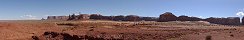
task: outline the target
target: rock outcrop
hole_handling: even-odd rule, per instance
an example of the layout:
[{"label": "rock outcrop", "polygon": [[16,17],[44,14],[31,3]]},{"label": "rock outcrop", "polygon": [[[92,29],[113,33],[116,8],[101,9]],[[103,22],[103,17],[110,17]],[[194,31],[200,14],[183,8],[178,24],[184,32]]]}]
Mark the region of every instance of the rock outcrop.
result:
[{"label": "rock outcrop", "polygon": [[127,16],[126,16],[124,21],[139,21],[139,18],[141,17],[134,15],[129,15]]},{"label": "rock outcrop", "polygon": [[68,20],[77,20],[78,18],[78,16],[74,14],[71,15],[70,14]]},{"label": "rock outcrop", "polygon": [[242,25],[244,25],[244,16],[242,19]]},{"label": "rock outcrop", "polygon": [[56,19],[56,16],[49,16],[48,15],[47,20],[52,20]]},{"label": "rock outcrop", "polygon": [[100,17],[103,19],[100,20],[113,20],[114,18],[114,16],[104,16]]},{"label": "rock outcrop", "polygon": [[212,17],[205,19],[205,20],[211,23],[217,24],[228,25],[240,25],[240,18],[238,17],[234,17],[222,18],[217,18]]},{"label": "rock outcrop", "polygon": [[90,15],[88,14],[81,14],[79,15],[78,16],[78,20],[89,20],[90,19]]},{"label": "rock outcrop", "polygon": [[190,17],[190,20],[188,21],[203,21],[203,19],[196,17]]},{"label": "rock outcrop", "polygon": [[102,18],[102,15],[98,14],[91,14],[90,17],[90,19],[99,20],[103,19]]},{"label": "rock outcrop", "polygon": [[70,18],[67,16],[49,16],[48,15],[47,20],[66,20]]},{"label": "rock outcrop", "polygon": [[183,15],[181,16],[180,16],[176,19],[179,21],[187,21],[191,20],[190,17]]},{"label": "rock outcrop", "polygon": [[171,12],[167,12],[165,13],[160,15],[158,22],[165,22],[172,21],[176,21],[177,17],[173,14]]},{"label": "rock outcrop", "polygon": [[196,17],[190,17],[183,15],[178,17],[177,16],[177,21],[202,21],[203,19]]},{"label": "rock outcrop", "polygon": [[57,16],[56,19],[61,20],[67,20],[68,18],[68,16]]},{"label": "rock outcrop", "polygon": [[157,21],[158,20],[157,17],[140,17],[140,20],[145,21]]},{"label": "rock outcrop", "polygon": [[226,25],[240,25],[241,24],[240,19],[239,17],[227,17],[229,18],[226,18],[230,20],[226,22],[229,23],[231,23]]},{"label": "rock outcrop", "polygon": [[114,16],[114,19],[112,20],[117,21],[121,21],[125,19],[125,16],[121,15],[117,16]]}]

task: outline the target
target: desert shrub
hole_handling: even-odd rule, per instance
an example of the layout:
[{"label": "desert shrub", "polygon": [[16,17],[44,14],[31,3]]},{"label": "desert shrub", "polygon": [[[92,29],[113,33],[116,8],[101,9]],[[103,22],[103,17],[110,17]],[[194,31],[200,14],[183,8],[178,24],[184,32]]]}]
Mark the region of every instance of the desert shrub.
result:
[{"label": "desert shrub", "polygon": [[211,40],[211,37],[213,36],[206,36],[206,40]]}]

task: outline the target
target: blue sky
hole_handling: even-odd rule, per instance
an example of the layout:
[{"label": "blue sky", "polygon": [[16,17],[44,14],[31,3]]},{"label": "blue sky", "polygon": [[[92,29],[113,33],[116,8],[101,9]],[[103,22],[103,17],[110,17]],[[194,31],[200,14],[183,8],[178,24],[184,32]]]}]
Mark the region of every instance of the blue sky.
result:
[{"label": "blue sky", "polygon": [[67,15],[69,14],[81,12],[81,13],[90,14],[99,13],[103,15],[131,15],[148,16],[157,17],[161,14],[165,12],[171,12],[178,16],[181,15],[193,16],[200,17],[229,17],[238,16],[235,14],[241,11],[244,11],[244,0],[0,0],[0,20],[9,20],[36,19],[46,18],[47,15]]}]

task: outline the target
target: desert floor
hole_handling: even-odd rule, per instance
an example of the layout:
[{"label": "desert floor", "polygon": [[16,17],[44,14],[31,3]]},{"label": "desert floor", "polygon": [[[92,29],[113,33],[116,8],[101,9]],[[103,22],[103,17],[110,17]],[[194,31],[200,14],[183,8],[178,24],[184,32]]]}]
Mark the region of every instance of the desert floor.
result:
[{"label": "desert floor", "polygon": [[61,21],[41,20],[3,20],[1,21],[0,22],[0,40],[32,40],[34,35],[35,36],[39,38],[38,39],[42,40],[53,39],[59,40],[61,39],[65,39],[65,37],[63,37],[57,38],[60,36],[56,36],[51,38],[46,38],[44,34],[46,32],[69,33],[67,34],[71,35],[82,36],[84,35],[95,38],[106,39],[111,39],[130,40],[204,40],[208,39],[217,40],[244,40],[244,26],[236,26],[211,24],[207,22],[201,21],[187,21],[181,22],[177,21],[167,22],[161,22],[145,21],[135,22],[115,21],[103,21],[99,20],[81,21]]}]

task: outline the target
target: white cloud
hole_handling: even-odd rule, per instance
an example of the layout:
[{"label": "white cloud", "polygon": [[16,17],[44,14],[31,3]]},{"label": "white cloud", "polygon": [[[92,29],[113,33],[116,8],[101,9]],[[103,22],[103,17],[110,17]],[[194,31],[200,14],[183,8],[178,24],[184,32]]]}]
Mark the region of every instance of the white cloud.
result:
[{"label": "white cloud", "polygon": [[235,14],[238,16],[244,16],[244,12],[239,12]]},{"label": "white cloud", "polygon": [[35,19],[39,19],[35,16],[31,15],[24,15],[19,17],[22,17],[20,18],[27,19],[33,19],[31,20]]}]

